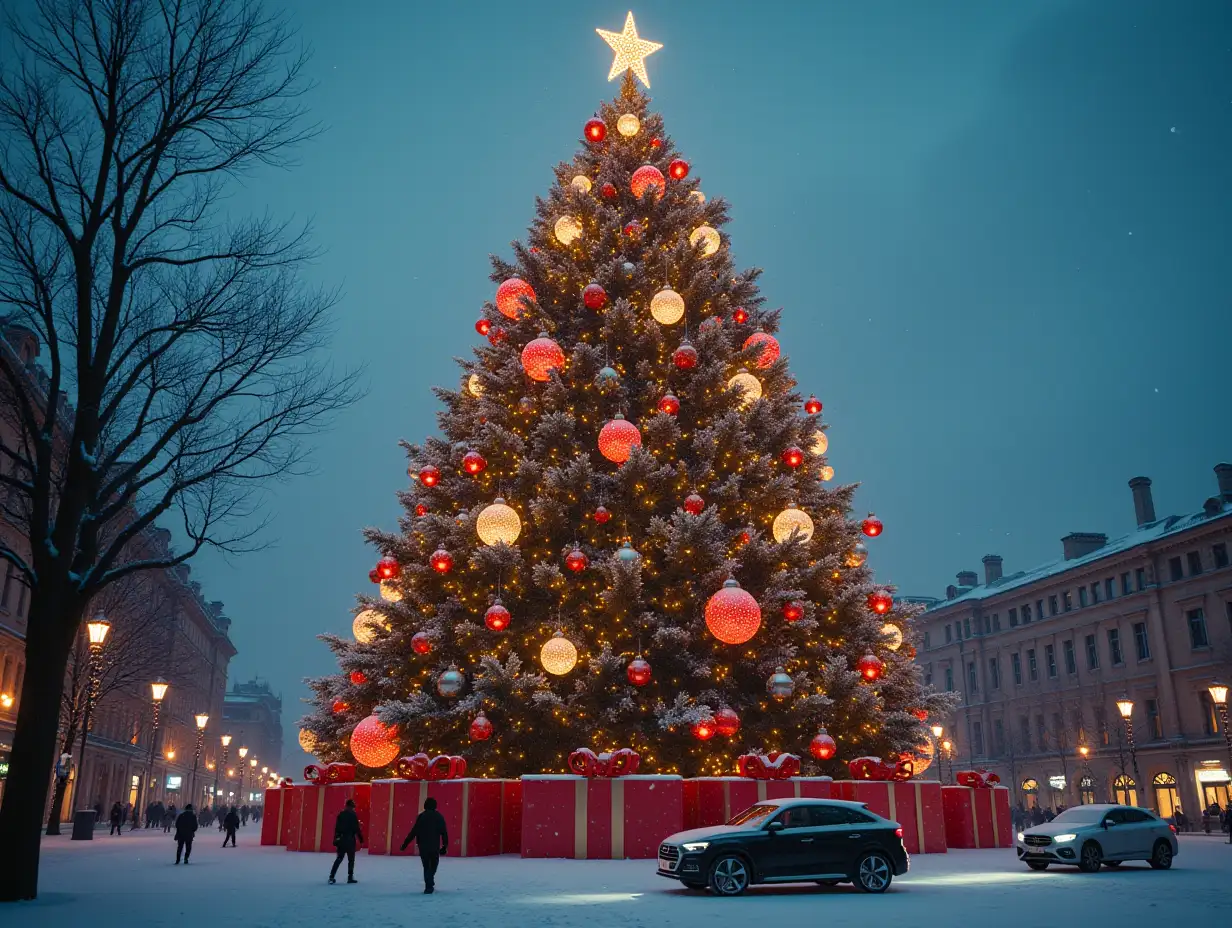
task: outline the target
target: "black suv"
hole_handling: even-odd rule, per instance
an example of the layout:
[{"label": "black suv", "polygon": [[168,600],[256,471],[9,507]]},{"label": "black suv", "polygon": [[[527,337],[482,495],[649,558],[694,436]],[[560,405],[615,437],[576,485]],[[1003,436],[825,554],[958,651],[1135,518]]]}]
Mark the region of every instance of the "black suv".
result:
[{"label": "black suv", "polygon": [[755,883],[817,882],[820,886],[851,882],[868,893],[882,893],[888,888],[894,876],[908,872],[909,861],[899,824],[870,812],[864,804],[833,800],[789,799],[756,803],[723,825],[691,830],[672,835],[661,844],[658,857],[659,875],[678,880],[690,889],[708,889],[720,896],[736,896]]}]

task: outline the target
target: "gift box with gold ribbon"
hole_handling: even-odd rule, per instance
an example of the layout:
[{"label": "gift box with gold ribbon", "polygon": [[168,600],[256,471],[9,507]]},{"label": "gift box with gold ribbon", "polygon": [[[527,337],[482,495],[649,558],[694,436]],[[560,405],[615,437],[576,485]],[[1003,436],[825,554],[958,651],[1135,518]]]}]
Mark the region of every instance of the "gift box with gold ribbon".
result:
[{"label": "gift box with gold ribbon", "polygon": [[520,784],[515,780],[463,778],[459,779],[426,780],[385,779],[372,781],[371,837],[368,846],[369,854],[403,856],[419,853],[413,841],[405,850],[401,848],[427,798],[435,798],[448,830],[450,856],[475,857],[517,852],[520,845]]},{"label": "gift box with gold ribbon", "polygon": [[949,847],[959,849],[1009,848],[1013,846],[1013,828],[1011,818],[1009,790],[1005,786],[991,785],[980,788],[956,785],[942,787],[945,838]]},{"label": "gift box with gold ribbon", "polygon": [[292,784],[288,783],[278,787],[265,789],[264,794],[263,814],[260,821],[261,831],[260,843],[264,846],[277,846],[283,844],[284,820],[289,812],[291,804],[290,798],[296,789]]},{"label": "gift box with gold ribbon", "polygon": [[903,829],[903,841],[908,853],[944,853],[947,849],[947,827],[944,820],[941,784],[937,781],[919,780],[844,780],[834,782],[834,798],[863,803],[874,813],[899,823]]},{"label": "gift box with gold ribbon", "polygon": [[683,778],[673,775],[631,775],[589,778],[575,775],[531,775],[522,777],[522,834],[521,851],[522,857],[590,859],[655,859],[662,839],[684,829]]},{"label": "gift box with gold ribbon", "polygon": [[831,798],[833,780],[829,777],[791,777],[783,779],[756,779],[736,776],[732,777],[706,777],[692,778],[684,781],[685,827],[689,829],[724,824],[739,812],[760,801],[787,798]]},{"label": "gift box with gold ribbon", "polygon": [[370,817],[371,784],[352,782],[293,787],[288,809],[284,813],[284,822],[291,815],[290,827],[285,846],[292,851],[317,852],[334,852],[333,839],[335,821],[349,799],[354,799],[361,830],[365,838],[369,837]]}]

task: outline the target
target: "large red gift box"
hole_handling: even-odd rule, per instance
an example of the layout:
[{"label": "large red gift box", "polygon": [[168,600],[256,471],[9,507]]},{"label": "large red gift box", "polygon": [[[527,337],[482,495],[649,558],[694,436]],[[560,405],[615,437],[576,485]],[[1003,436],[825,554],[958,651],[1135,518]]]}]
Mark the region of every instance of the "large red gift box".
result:
[{"label": "large red gift box", "polygon": [[779,780],[768,780],[738,777],[700,777],[684,780],[684,809],[685,827],[689,829],[724,824],[739,812],[760,801],[787,798],[831,798],[833,780],[828,777],[795,777]]},{"label": "large red gift box", "polygon": [[344,809],[347,798],[355,800],[357,814],[364,837],[369,838],[371,783],[332,783],[324,786],[295,786],[284,820],[289,812],[293,818],[285,845],[290,851],[333,852],[334,825],[338,814]]},{"label": "large red gift box", "polygon": [[1011,817],[1009,789],[1003,786],[976,788],[955,785],[942,787],[946,841],[950,848],[962,849],[1008,848],[1013,846],[1013,831]]},{"label": "large red gift box", "polygon": [[903,828],[903,841],[908,853],[945,853],[947,849],[946,837],[947,833],[943,810],[942,787],[938,781],[911,780],[907,781],[844,780],[834,782],[834,796],[844,800],[864,803],[874,813],[898,822]]},{"label": "large red gift box", "polygon": [[289,811],[291,804],[290,798],[295,791],[292,785],[265,789],[261,821],[261,845],[275,846],[283,843],[284,815]]},{"label": "large red gift box", "polygon": [[655,859],[662,839],[683,829],[683,778],[673,775],[631,775],[609,778],[587,778],[571,775],[538,775],[522,777],[523,822],[521,851],[522,857],[589,859]]},{"label": "large red gift box", "polygon": [[521,812],[520,803],[520,783],[515,780],[465,778],[453,780],[431,781],[392,779],[372,781],[372,832],[368,846],[369,854],[402,856],[418,853],[414,841],[405,851],[400,848],[428,797],[436,798],[439,812],[444,816],[449,837],[449,855],[463,857],[486,856],[518,852],[520,845]]}]

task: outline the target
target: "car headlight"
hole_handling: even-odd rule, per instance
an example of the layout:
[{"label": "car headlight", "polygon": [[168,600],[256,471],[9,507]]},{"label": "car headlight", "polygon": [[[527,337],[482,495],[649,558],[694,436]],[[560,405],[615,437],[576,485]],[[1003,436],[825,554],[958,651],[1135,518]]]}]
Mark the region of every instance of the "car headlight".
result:
[{"label": "car headlight", "polygon": [[709,842],[704,841],[700,842],[695,842],[685,843],[682,845],[685,851],[690,852],[697,852],[705,850],[709,846]]},{"label": "car headlight", "polygon": [[1017,839],[1019,842],[1023,842],[1025,838],[1024,832],[1017,832]]},{"label": "car headlight", "polygon": [[1072,833],[1066,833],[1054,836],[1054,842],[1059,843],[1069,842],[1076,839],[1077,835]]}]

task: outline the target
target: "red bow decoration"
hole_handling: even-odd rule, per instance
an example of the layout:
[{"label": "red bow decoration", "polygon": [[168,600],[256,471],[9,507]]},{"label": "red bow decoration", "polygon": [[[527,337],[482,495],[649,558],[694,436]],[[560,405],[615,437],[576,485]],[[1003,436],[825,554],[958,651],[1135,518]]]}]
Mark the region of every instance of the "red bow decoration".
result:
[{"label": "red bow decoration", "polygon": [[580,748],[569,754],[568,767],[572,773],[589,778],[611,778],[634,774],[640,765],[640,755],[629,748],[622,748],[615,751],[597,754],[589,748]]},{"label": "red bow decoration", "polygon": [[979,768],[974,770],[958,771],[955,775],[958,784],[976,789],[987,789],[992,788],[1001,782],[998,775],[983,768]]},{"label": "red bow decoration", "polygon": [[351,782],[355,780],[356,770],[355,764],[340,762],[325,764],[310,764],[304,768],[304,778],[310,782],[319,785],[338,782]]},{"label": "red bow decoration", "polygon": [[293,782],[291,778],[287,777],[282,779],[279,785],[282,788],[290,788],[294,786]]},{"label": "red bow decoration", "polygon": [[867,756],[856,758],[848,763],[849,772],[852,779],[861,780],[890,781],[902,781],[910,779],[914,772],[914,764],[910,757],[904,756],[896,761],[883,761],[878,757]]},{"label": "red bow decoration", "polygon": [[768,755],[758,754],[742,754],[737,761],[738,776],[761,780],[787,779],[798,775],[801,770],[801,762],[798,756],[790,753],[772,752]]},{"label": "red bow decoration", "polygon": [[467,772],[467,763],[465,757],[454,755],[439,755],[430,758],[426,753],[421,752],[414,755],[399,758],[395,765],[395,772],[398,777],[404,779],[437,781],[464,778]]}]

